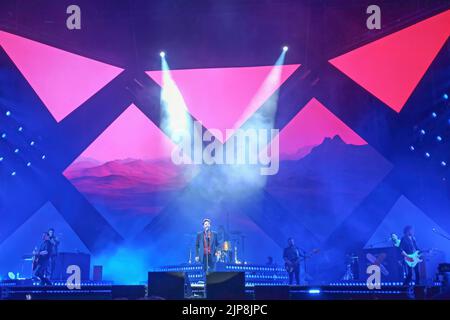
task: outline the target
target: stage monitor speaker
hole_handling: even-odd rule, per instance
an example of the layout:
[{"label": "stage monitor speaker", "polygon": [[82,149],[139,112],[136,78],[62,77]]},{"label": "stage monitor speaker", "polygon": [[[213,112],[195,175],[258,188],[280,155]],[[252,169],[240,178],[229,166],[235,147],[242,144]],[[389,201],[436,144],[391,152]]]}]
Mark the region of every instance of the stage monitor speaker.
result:
[{"label": "stage monitor speaker", "polygon": [[185,275],[183,272],[148,272],[148,296],[158,297],[169,300],[179,300],[184,299]]},{"label": "stage monitor speaker", "polygon": [[255,296],[255,300],[289,300],[290,296],[290,287],[285,285],[283,286],[255,286],[254,289]]},{"label": "stage monitor speaker", "polygon": [[54,280],[65,280],[70,276],[67,274],[67,270],[68,266],[72,265],[76,265],[80,267],[81,273],[81,280],[90,280],[90,255],[83,253],[60,252],[57,256],[56,260],[54,273],[51,278]]},{"label": "stage monitor speaker", "polygon": [[206,293],[207,299],[216,300],[240,300],[245,299],[245,272],[214,272],[207,275],[206,280]]},{"label": "stage monitor speaker", "polygon": [[111,294],[113,300],[140,300],[145,298],[146,290],[144,285],[113,285]]}]

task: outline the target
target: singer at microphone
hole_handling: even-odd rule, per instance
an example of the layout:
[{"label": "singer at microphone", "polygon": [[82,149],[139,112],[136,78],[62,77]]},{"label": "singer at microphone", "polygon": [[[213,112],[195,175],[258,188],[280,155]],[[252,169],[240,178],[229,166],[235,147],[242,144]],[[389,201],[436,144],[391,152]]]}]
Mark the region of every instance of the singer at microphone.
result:
[{"label": "singer at microphone", "polygon": [[200,252],[203,252],[202,258],[203,268],[205,272],[212,271],[215,267],[215,258],[218,253],[218,240],[217,233],[211,230],[211,219],[204,219],[202,223],[203,225],[203,231],[197,234],[196,243],[196,256],[195,258],[196,262],[200,262]]}]

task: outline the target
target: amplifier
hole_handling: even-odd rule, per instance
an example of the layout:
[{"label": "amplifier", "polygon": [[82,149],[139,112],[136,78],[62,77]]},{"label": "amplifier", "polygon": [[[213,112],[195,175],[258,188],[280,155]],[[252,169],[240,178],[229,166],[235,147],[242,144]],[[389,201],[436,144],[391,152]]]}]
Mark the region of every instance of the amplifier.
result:
[{"label": "amplifier", "polygon": [[398,248],[394,247],[383,247],[381,248],[371,248],[362,250],[358,255],[359,265],[359,270],[360,280],[364,280],[368,277],[366,270],[369,265],[376,264],[380,266],[381,272],[381,282],[399,282],[404,280],[403,259],[400,252]]},{"label": "amplifier", "polygon": [[76,265],[80,267],[81,273],[81,280],[90,280],[90,255],[83,253],[60,252],[58,255],[56,260],[54,273],[52,276],[52,280],[66,280],[70,274],[67,274],[67,267],[71,265]]}]

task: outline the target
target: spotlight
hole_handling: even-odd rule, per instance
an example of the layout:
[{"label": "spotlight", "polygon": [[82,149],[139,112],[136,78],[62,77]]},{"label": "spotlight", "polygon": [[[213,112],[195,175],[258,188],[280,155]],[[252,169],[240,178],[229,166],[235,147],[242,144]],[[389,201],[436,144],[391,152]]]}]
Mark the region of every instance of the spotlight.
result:
[{"label": "spotlight", "polygon": [[15,154],[19,153],[19,149],[17,147],[14,151],[14,153],[17,153]]},{"label": "spotlight", "polygon": [[12,173],[11,171],[11,176],[15,176],[16,174],[16,172],[14,170]]},{"label": "spotlight", "polygon": [[443,140],[441,136],[438,135],[436,138],[437,141],[441,142]]},{"label": "spotlight", "polygon": [[413,151],[415,150],[415,147],[411,145],[409,148],[412,152]]},{"label": "spotlight", "polygon": [[423,136],[424,135],[426,134],[426,131],[423,129],[421,129],[420,132]]},{"label": "spotlight", "polygon": [[447,165],[448,164],[444,161],[441,161],[441,166],[446,167]]},{"label": "spotlight", "polygon": [[5,115],[6,113],[6,116],[10,116],[11,114],[11,112],[10,111],[6,111]]},{"label": "spotlight", "polygon": [[0,162],[1,162],[5,159],[3,157],[0,157]]},{"label": "spotlight", "polygon": [[428,152],[426,152],[425,155],[426,158],[430,158],[431,156],[432,155]]},{"label": "spotlight", "polygon": [[11,280],[15,280],[16,278],[16,276],[14,272],[8,272],[8,278]]},{"label": "spotlight", "polygon": [[160,57],[163,58],[165,57],[165,52],[163,51],[160,52]]},{"label": "spotlight", "polygon": [[27,167],[30,167],[31,166],[31,162],[28,162],[27,165]]},{"label": "spotlight", "polygon": [[18,129],[19,132],[22,132],[23,131],[23,127],[21,125]]},{"label": "spotlight", "polygon": [[44,160],[46,159],[46,155],[42,155],[41,159]]},{"label": "spotlight", "polygon": [[34,146],[35,142],[33,141],[31,141],[30,144],[30,146]]},{"label": "spotlight", "polygon": [[2,133],[1,138],[5,139],[7,135],[5,134],[7,133]]},{"label": "spotlight", "polygon": [[446,100],[448,100],[449,97],[447,93],[445,93],[444,95],[443,93],[443,98]]},{"label": "spotlight", "polygon": [[285,52],[287,52],[289,48],[287,47],[289,46],[283,46],[282,50]]},{"label": "spotlight", "polygon": [[437,118],[437,113],[436,112],[432,112],[432,116],[433,118]]}]

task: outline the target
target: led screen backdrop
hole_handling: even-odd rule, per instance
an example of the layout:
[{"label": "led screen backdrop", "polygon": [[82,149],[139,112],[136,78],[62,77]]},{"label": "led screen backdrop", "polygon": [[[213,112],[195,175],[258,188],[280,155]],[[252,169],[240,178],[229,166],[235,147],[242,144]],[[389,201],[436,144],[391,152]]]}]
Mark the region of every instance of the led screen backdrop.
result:
[{"label": "led screen backdrop", "polygon": [[[127,19],[117,22],[117,42],[92,50],[95,40],[108,32],[101,28],[90,34],[80,33],[76,39],[64,41],[46,34],[0,26],[0,84],[1,128],[0,171],[2,176],[0,197],[0,274],[15,270],[25,273],[21,257],[37,246],[42,231],[54,226],[62,240],[61,251],[91,253],[95,262],[104,265],[107,276],[123,282],[142,280],[150,267],[188,262],[193,257],[195,233],[201,229],[201,219],[209,217],[224,240],[230,240],[240,262],[264,263],[270,255],[281,265],[281,253],[288,237],[293,237],[306,252],[319,247],[320,252],[311,263],[311,282],[339,276],[345,272],[344,257],[348,252],[383,243],[392,232],[400,233],[405,224],[416,224],[425,245],[439,247],[443,254],[450,254],[449,246],[429,230],[436,229],[445,234],[450,230],[448,191],[448,169],[438,164],[448,160],[448,152],[433,153],[428,162],[410,151],[418,118],[442,107],[449,59],[450,10],[437,9],[424,16],[408,19],[395,4],[390,6],[401,23],[392,17],[386,18],[389,28],[372,34],[353,26],[346,37],[331,39],[317,22],[297,32],[283,32],[295,17],[276,18],[272,29],[266,26],[267,39],[256,39],[251,32],[240,34],[236,40],[243,48],[230,41],[215,41],[237,29],[249,30],[252,21],[220,26],[218,33],[204,29],[201,21],[181,31],[179,36],[171,35],[173,26],[164,20],[151,20],[155,29],[143,28],[149,20],[145,13],[136,14],[133,32]],[[260,164],[196,163],[194,150],[183,164],[174,163],[173,154],[182,139],[193,138],[196,124],[209,139],[199,143],[202,150],[212,143],[217,147],[214,156],[243,130],[274,130],[255,154],[279,155],[276,174],[260,175]],[[345,29],[345,13],[332,6],[324,11],[330,25]],[[215,42],[200,44],[193,35],[197,29]],[[305,15],[306,6],[300,3],[291,14],[299,18]],[[213,10],[204,17],[209,21],[226,17]],[[254,15],[262,21],[268,12],[262,10]],[[335,271],[333,275],[319,265],[326,264]],[[252,51],[244,44],[246,38],[256,49]],[[232,11],[229,18],[237,19],[241,13]],[[158,23],[168,27],[158,35]],[[247,153],[251,145],[236,145]],[[269,153],[275,145],[279,146],[279,153]],[[135,35],[134,46],[129,43],[131,33]],[[157,55],[163,49],[167,51],[165,58]],[[285,43],[290,50],[281,50]]]}]

